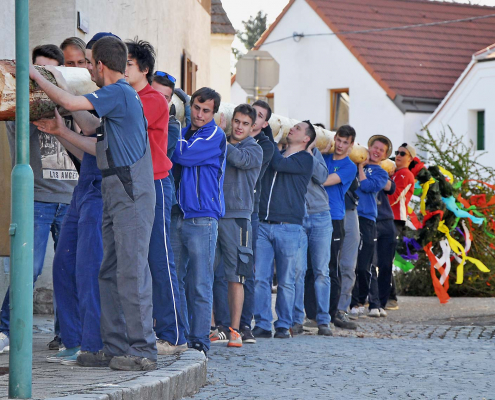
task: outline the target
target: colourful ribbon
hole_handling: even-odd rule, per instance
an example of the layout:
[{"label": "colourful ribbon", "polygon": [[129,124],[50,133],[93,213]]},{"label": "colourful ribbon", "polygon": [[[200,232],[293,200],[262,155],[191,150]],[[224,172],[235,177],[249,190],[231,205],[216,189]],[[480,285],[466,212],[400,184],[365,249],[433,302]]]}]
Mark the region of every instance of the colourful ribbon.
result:
[{"label": "colourful ribbon", "polygon": [[446,204],[447,209],[454,213],[458,218],[470,218],[473,222],[474,223],[479,225],[483,223],[484,219],[485,218],[479,218],[475,217],[465,210],[460,209],[457,205],[453,196],[449,196],[451,197],[445,198],[442,197],[442,201]]},{"label": "colourful ribbon", "polygon": [[430,178],[430,180],[426,182],[422,185],[423,192],[421,196],[420,203],[420,210],[423,215],[426,215],[426,199],[429,188],[431,184],[435,183],[435,180],[432,178]]},{"label": "colourful ribbon", "polygon": [[396,251],[394,261],[394,265],[401,269],[403,272],[407,272],[411,270],[415,267],[411,262],[407,261],[397,252]]}]

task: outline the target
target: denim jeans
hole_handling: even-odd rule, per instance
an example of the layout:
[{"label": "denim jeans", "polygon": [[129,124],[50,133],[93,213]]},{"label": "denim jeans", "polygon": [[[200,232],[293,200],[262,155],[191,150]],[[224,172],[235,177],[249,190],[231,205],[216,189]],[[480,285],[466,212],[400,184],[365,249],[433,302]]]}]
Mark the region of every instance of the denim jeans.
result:
[{"label": "denim jeans", "polygon": [[342,246],[340,262],[341,276],[341,292],[337,310],[348,312],[351,301],[351,296],[355,281],[355,274],[360,238],[358,214],[356,209],[350,210],[346,210],[344,222],[345,236]]},{"label": "denim jeans", "polygon": [[[69,205],[60,203],[47,203],[34,201],[34,233],[33,256],[33,284],[42,272],[49,234],[51,231],[54,244],[54,248],[56,249],[63,220]],[[1,314],[0,331],[9,336],[10,316],[10,310],[9,289],[8,289],[2,305]]]},{"label": "denim jeans", "polygon": [[256,270],[255,275],[255,321],[257,326],[265,330],[271,330],[271,325],[273,318],[271,304],[271,286],[273,278],[273,263],[276,261],[278,286],[275,308],[278,318],[274,325],[278,328],[290,329],[293,325],[293,314],[295,298],[295,288],[296,268],[304,233],[302,225],[290,224],[270,224],[261,222],[259,226],[259,234],[257,242],[257,249],[255,259]]},{"label": "denim jeans", "polygon": [[213,300],[213,285],[214,275],[213,268],[218,231],[218,220],[208,217],[185,219],[177,214],[174,218],[175,229],[173,243],[175,261],[178,268],[178,275],[181,304],[181,317],[184,324],[186,337],[189,346],[201,350],[208,351],[210,347],[209,335]]},{"label": "denim jeans", "polygon": [[[299,254],[299,259],[296,272],[296,287],[294,313],[294,323],[303,324],[305,315],[304,311],[305,279],[307,268],[311,268],[313,272],[315,300],[316,302],[316,320],[318,325],[328,325],[330,322],[329,307],[330,297],[330,282],[329,273],[330,251],[333,227],[330,212],[325,212],[306,215],[303,221],[303,225],[305,232]],[[308,287],[308,292],[312,289]]]}]

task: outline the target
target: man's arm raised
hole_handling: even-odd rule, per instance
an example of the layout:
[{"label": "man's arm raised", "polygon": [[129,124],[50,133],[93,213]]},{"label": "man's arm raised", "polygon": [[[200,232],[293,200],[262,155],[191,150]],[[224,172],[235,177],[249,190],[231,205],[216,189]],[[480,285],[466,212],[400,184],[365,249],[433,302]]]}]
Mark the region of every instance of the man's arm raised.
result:
[{"label": "man's arm raised", "polygon": [[58,87],[47,80],[32,66],[30,66],[29,74],[31,79],[34,80],[53,102],[63,107],[70,112],[75,111],[93,110],[94,108],[90,101],[82,96],[76,96]]}]

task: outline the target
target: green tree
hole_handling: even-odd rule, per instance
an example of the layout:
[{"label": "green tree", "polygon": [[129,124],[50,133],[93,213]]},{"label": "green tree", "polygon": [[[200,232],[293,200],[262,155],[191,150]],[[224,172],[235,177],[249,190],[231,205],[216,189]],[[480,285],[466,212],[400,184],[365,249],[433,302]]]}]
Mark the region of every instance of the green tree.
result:
[{"label": "green tree", "polygon": [[261,36],[267,27],[267,14],[262,11],[258,11],[255,17],[250,16],[249,20],[242,22],[244,26],[244,32],[237,31],[237,36],[245,46],[248,51],[252,49],[257,41]]},{"label": "green tree", "polygon": [[[247,21],[242,21],[244,28],[242,31],[238,30],[236,31],[236,35],[243,44],[248,51],[252,49],[257,41],[263,33],[267,28],[267,14],[260,10],[255,16],[251,16]],[[239,49],[232,48],[232,52],[238,60],[243,54]]]}]

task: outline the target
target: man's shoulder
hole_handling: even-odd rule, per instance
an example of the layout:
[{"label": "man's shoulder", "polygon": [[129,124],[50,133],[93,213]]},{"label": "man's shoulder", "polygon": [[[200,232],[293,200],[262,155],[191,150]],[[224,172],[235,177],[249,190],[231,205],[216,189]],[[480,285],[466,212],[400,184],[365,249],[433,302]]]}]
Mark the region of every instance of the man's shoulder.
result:
[{"label": "man's shoulder", "polygon": [[168,105],[164,96],[159,92],[152,87],[148,85],[144,88],[144,89],[139,92],[138,93],[140,97],[143,102],[146,101],[152,102],[157,105],[155,106],[158,107],[167,107],[168,109]]}]

